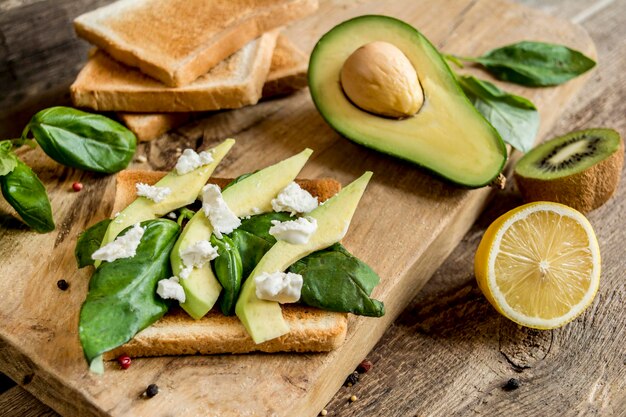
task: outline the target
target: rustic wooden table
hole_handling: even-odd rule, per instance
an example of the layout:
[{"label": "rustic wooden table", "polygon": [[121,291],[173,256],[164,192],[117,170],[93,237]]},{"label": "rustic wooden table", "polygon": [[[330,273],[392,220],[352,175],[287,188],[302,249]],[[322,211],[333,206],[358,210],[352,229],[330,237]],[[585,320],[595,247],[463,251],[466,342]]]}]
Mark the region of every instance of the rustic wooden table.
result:
[{"label": "rustic wooden table", "polygon": [[[500,214],[520,203],[520,197],[512,186],[497,195],[490,207],[368,356],[375,366],[355,386],[342,388],[327,406],[328,414],[337,416],[376,415],[502,415],[626,415],[626,317],[623,306],[626,299],[624,240],[626,236],[626,186],[622,185],[615,197],[588,216],[596,231],[603,255],[603,272],[600,290],[592,306],[578,319],[561,329],[550,331],[536,331],[519,327],[498,315],[482,296],[472,274],[473,254],[485,228]],[[0,5],[0,136],[16,135],[17,126],[23,125],[35,110],[67,99],[67,87],[78,67],[87,45],[59,43],[59,39],[71,38],[67,17],[104,4],[106,0],[93,0],[44,2],[64,9],[64,14],[47,13],[45,21],[34,16],[35,23],[50,26],[49,36],[41,39],[28,35],[34,12],[43,10],[39,0],[1,0]],[[626,133],[626,0],[517,0],[519,2],[580,24],[587,30],[597,45],[599,64],[590,81],[547,136],[557,135],[574,129],[603,126]],[[53,416],[58,415],[9,379],[0,374],[0,416]],[[52,80],[38,76],[47,69],[42,65],[59,66],[58,62],[73,63],[59,73],[66,76]],[[507,391],[502,388],[509,378],[517,378],[522,384],[517,390]],[[7,48],[19,42],[23,55]],[[353,395],[359,397],[355,403],[347,400]]]}]

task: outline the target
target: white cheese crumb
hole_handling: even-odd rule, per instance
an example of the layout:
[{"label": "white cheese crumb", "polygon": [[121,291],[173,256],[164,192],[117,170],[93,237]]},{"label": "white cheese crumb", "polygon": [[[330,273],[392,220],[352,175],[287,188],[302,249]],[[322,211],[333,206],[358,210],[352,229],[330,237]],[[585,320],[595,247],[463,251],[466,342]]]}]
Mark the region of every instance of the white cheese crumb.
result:
[{"label": "white cheese crumb", "polygon": [[218,238],[222,238],[222,233],[230,233],[241,225],[241,221],[229,208],[223,198],[219,186],[212,184],[207,184],[202,190],[202,200],[203,204],[202,208],[209,221],[214,229],[214,233]]},{"label": "white cheese crumb", "polygon": [[269,273],[265,272],[254,278],[256,287],[256,296],[260,299],[282,303],[292,303],[296,302],[300,299],[303,282],[302,276],[298,274],[279,272]]},{"label": "white cheese crumb", "polygon": [[276,212],[289,212],[292,216],[298,213],[307,213],[315,209],[318,205],[318,200],[305,190],[303,190],[296,182],[292,182],[280,192],[276,198],[271,201],[272,207]]},{"label": "white cheese crumb", "polygon": [[167,217],[174,220],[178,218],[177,217],[176,212],[171,212],[167,214]]},{"label": "white cheese crumb", "polygon": [[269,229],[269,233],[277,239],[293,244],[306,244],[317,229],[317,219],[310,217],[300,217],[295,220],[283,222],[276,220],[271,221],[273,226]]},{"label": "white cheese crumb", "polygon": [[184,288],[179,284],[179,279],[175,276],[165,279],[159,281],[157,287],[157,294],[163,299],[173,299],[177,300],[181,303],[184,303],[186,299]]},{"label": "white cheese crumb", "polygon": [[141,227],[139,223],[137,223],[123,235],[118,237],[113,241],[95,251],[92,255],[92,260],[97,260],[111,262],[118,259],[133,257],[144,233],[145,229]]},{"label": "white cheese crumb", "polygon": [[147,198],[157,203],[162,202],[165,198],[171,194],[172,190],[167,187],[161,187],[153,186],[140,182],[136,183],[137,195],[143,197]]},{"label": "white cheese crumb", "polygon": [[184,279],[188,279],[193,269],[193,266],[187,266],[189,267],[184,267],[180,272],[179,274],[180,278]]},{"label": "white cheese crumb", "polygon": [[179,157],[175,167],[175,169],[179,175],[186,174],[200,167],[208,164],[213,162],[213,158],[210,152],[203,151],[197,154],[193,149],[188,148],[183,151],[181,156]]},{"label": "white cheese crumb", "polygon": [[218,257],[217,248],[211,245],[209,241],[205,240],[201,240],[180,251],[182,263],[187,267],[200,267],[206,263]]}]

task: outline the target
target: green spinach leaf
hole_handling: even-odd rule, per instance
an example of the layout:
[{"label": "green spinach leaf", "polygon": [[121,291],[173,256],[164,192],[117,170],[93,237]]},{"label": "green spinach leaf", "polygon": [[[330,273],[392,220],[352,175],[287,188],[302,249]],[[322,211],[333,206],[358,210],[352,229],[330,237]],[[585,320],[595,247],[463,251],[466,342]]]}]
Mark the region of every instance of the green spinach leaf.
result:
[{"label": "green spinach leaf", "polygon": [[95,261],[91,257],[96,250],[100,248],[102,240],[111,221],[111,219],[105,219],[93,225],[80,234],[77,240],[75,251],[75,256],[79,269],[89,265],[93,265]]},{"label": "green spinach leaf", "polygon": [[24,131],[23,140],[31,132],[45,153],[57,162],[67,166],[103,173],[114,173],[126,167],[133,157],[136,147],[136,137],[132,132],[120,124],[102,115],[92,114],[66,107],[53,107],[41,111],[34,115]]},{"label": "green spinach leaf", "polygon": [[12,171],[0,177],[0,188],[4,197],[7,201],[17,212],[28,226],[40,233],[46,233],[52,231],[55,227],[52,215],[51,205],[44,186],[35,173],[25,164],[16,158],[16,164]]},{"label": "green spinach leaf", "polygon": [[594,67],[596,63],[591,59],[580,52],[561,45],[541,42],[524,41],[499,48],[490,51],[480,57],[475,58],[455,57],[462,60],[480,63],[491,73],[499,79],[527,86],[536,87],[558,85],[578,76]]},{"label": "green spinach leaf", "polygon": [[496,129],[506,143],[523,152],[527,152],[533,147],[539,126],[539,114],[533,103],[522,97],[505,92],[490,82],[478,79],[472,76],[458,76],[457,80],[468,97],[479,111]]},{"label": "green spinach leaf", "polygon": [[228,188],[237,183],[249,177],[259,171],[260,170],[254,170],[256,171],[244,174],[243,174],[236,178],[225,186],[221,191],[223,192],[224,191]]},{"label": "green spinach leaf", "polygon": [[380,278],[370,267],[352,255],[340,244],[336,244],[327,249],[316,252],[296,262],[289,268],[289,272],[300,274],[303,278],[301,300],[304,304],[331,311],[348,312],[360,315],[379,317],[385,314],[383,303],[369,297],[373,289],[379,282]]},{"label": "green spinach leaf", "polygon": [[[80,311],[79,336],[87,362],[97,361],[101,354],[124,344],[140,331],[156,321],[168,311],[168,303],[155,294],[158,281],[171,276],[169,256],[181,229],[173,220],[157,219],[142,222],[145,231],[134,257],[121,259],[110,262],[103,262],[92,277],[89,286],[89,291]],[[124,234],[131,228],[127,228],[120,234]]]},{"label": "green spinach leaf", "polygon": [[275,220],[283,222],[285,221],[294,220],[288,213],[280,212],[271,212],[253,216],[248,219],[243,219],[240,226],[237,230],[243,230],[261,238],[272,244],[273,244],[277,241],[273,236],[269,234],[269,230],[272,226],[271,222]]},{"label": "green spinach leaf", "polygon": [[264,254],[273,246],[273,241],[271,243],[264,239],[244,230],[237,229],[229,236],[238,250],[242,264],[242,276],[244,280],[246,278],[251,274],[255,267],[260,261]]},{"label": "green spinach leaf", "polygon": [[222,286],[223,290],[220,295],[220,307],[223,314],[229,316],[235,314],[235,307],[242,283],[242,261],[238,250],[234,242],[227,236],[223,235],[221,240],[212,235],[210,241],[213,246],[217,247],[219,256],[213,262],[214,273]]},{"label": "green spinach leaf", "polygon": [[[373,289],[379,282],[379,277],[370,267],[352,255],[339,243],[328,248],[311,254],[292,265],[288,270],[303,276],[303,284],[301,302],[308,305],[328,310],[378,317],[384,315],[384,304],[369,297]],[[230,235],[235,247],[238,249],[242,263],[242,277],[247,278],[266,252],[272,247],[276,240],[269,232],[272,220],[286,221],[294,218],[287,213],[266,213],[243,220],[241,226]]]}]

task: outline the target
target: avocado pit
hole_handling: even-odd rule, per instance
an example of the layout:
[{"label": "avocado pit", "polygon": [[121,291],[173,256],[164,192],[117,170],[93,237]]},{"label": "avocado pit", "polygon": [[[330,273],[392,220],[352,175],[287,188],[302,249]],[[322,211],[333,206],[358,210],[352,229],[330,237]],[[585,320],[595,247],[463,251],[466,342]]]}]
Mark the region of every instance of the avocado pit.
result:
[{"label": "avocado pit", "polygon": [[340,75],[341,84],[344,92],[352,103],[363,110],[382,116],[394,118],[404,118],[414,116],[423,105],[424,99],[423,91],[418,79],[417,72],[407,57],[399,48],[388,42],[376,41],[365,44],[358,48],[347,58],[342,67]]}]

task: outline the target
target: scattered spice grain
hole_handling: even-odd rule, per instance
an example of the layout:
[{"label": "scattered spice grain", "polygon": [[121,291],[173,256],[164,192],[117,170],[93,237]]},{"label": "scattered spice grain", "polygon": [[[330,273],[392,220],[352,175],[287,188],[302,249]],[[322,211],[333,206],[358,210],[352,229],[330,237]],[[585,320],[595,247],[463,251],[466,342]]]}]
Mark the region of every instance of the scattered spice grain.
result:
[{"label": "scattered spice grain", "polygon": [[511,391],[517,389],[521,386],[521,382],[518,379],[514,378],[510,378],[503,387],[503,389],[507,391]]},{"label": "scattered spice grain", "polygon": [[365,359],[356,367],[357,372],[361,374],[366,373],[369,371],[370,371],[373,366],[372,362],[367,359]]},{"label": "scattered spice grain", "polygon": [[132,361],[130,357],[127,355],[122,355],[117,358],[117,362],[118,362],[122,369],[128,369],[131,365]]},{"label": "scattered spice grain", "polygon": [[155,384],[150,384],[147,388],[145,393],[148,398],[151,398],[157,395],[159,391],[159,389],[157,385]]}]

